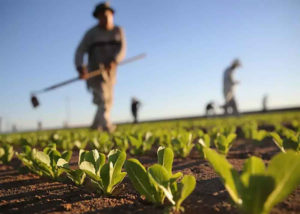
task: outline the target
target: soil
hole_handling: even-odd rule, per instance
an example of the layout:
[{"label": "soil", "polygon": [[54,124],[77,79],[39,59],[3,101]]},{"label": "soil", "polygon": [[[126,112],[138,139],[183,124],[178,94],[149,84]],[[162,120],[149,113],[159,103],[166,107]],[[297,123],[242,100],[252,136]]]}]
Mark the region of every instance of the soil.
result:
[{"label": "soil", "polygon": [[[112,197],[105,197],[89,191],[85,188],[81,188],[67,182],[63,183],[52,181],[50,179],[41,177],[31,173],[22,173],[21,163],[17,159],[13,159],[10,165],[0,165],[0,213],[106,213],[164,213],[164,207],[155,207],[141,198],[134,189],[127,176]],[[216,174],[207,162],[199,158],[197,152],[193,150],[190,156],[184,159],[178,158],[174,159],[173,171],[181,171],[185,174],[191,174],[195,176],[197,180],[196,188],[192,194],[184,201],[183,205],[187,214],[198,213],[214,214],[212,213],[232,214],[239,213],[236,207],[232,204],[229,196]],[[273,155],[280,151],[271,141],[267,140],[259,144],[254,143],[243,139],[238,139],[234,144],[228,156],[229,161],[233,164],[236,169],[241,170],[243,163],[249,156],[254,155],[258,156],[264,159],[266,163],[270,160]],[[300,213],[300,186],[284,201],[272,209],[272,214],[293,214]],[[144,156],[137,157],[141,162],[147,166],[157,162],[155,149]],[[71,162],[74,168],[77,164],[78,152],[74,152]]]}]

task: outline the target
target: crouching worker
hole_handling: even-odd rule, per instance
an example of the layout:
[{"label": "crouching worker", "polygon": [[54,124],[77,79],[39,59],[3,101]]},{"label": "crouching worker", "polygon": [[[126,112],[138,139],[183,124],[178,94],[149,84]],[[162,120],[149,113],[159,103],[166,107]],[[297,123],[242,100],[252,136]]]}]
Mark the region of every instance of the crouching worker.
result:
[{"label": "crouching worker", "polygon": [[[110,121],[110,116],[113,100],[114,85],[116,80],[116,71],[118,63],[125,57],[126,42],[122,28],[114,25],[114,9],[111,8],[108,3],[102,3],[97,5],[93,13],[93,15],[98,21],[97,25],[88,30],[84,36],[77,49],[75,55],[75,64],[80,77],[83,79],[87,79],[87,88],[93,94],[93,102],[97,107],[97,111],[93,122],[90,128],[111,132],[117,127]],[[88,73],[96,70],[99,69],[103,71],[101,75],[88,79]],[[88,62],[87,67],[83,64],[84,54],[88,54]]]},{"label": "crouching worker", "polygon": [[209,102],[206,106],[206,110],[205,108],[206,112],[206,117],[215,115],[215,106],[214,102]]}]

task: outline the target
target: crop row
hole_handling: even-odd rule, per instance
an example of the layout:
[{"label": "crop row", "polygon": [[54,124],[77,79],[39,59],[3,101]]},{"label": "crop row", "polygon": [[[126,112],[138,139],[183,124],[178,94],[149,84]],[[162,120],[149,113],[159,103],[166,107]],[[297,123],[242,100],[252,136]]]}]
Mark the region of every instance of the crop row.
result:
[{"label": "crop row", "polygon": [[[193,191],[197,184],[193,175],[184,175],[180,172],[173,173],[172,168],[174,156],[186,158],[194,148],[198,151],[199,157],[208,161],[220,178],[236,206],[244,213],[254,214],[264,214],[269,213],[273,206],[285,199],[300,183],[300,129],[298,117],[291,120],[291,115],[288,123],[279,116],[249,120],[244,118],[220,120],[208,120],[200,122],[167,123],[161,124],[146,124],[138,126],[124,126],[113,134],[101,133],[84,130],[75,130],[65,131],[28,133],[12,135],[0,135],[0,163],[8,164],[15,154],[29,170],[41,176],[45,176],[57,181],[63,182],[67,179],[71,180],[75,185],[90,189],[102,195],[109,195],[116,193],[125,176],[128,176],[134,188],[146,200],[156,205],[163,205],[169,210],[183,211],[182,203]],[[246,160],[242,171],[238,172],[228,161],[226,157],[237,137],[247,139],[256,145],[264,144],[264,138],[270,138],[282,151],[271,159],[266,167],[262,159],[253,156]],[[147,153],[157,147],[157,163],[147,168],[136,158],[127,159],[128,152],[134,157]],[[77,168],[71,168],[69,164],[72,153],[79,149],[78,164]]]},{"label": "crop row", "polygon": [[[173,174],[172,169],[173,160],[174,156],[173,147],[166,148],[161,146],[157,151],[158,163],[151,166],[147,169],[136,159],[130,159],[126,160],[126,152],[119,150],[111,150],[107,156],[96,149],[90,151],[80,150],[78,164],[78,169],[70,169],[69,162],[72,155],[72,151],[65,151],[61,153],[56,149],[56,144],[52,143],[40,151],[28,145],[23,145],[20,153],[16,152],[16,155],[29,170],[41,176],[45,176],[58,181],[64,181],[65,177],[73,181],[75,185],[84,186],[84,181],[88,178],[94,190],[100,194],[106,195],[110,195],[123,180],[127,173],[135,189],[149,201],[157,205],[163,205],[166,198],[168,203],[167,207],[177,211],[182,210],[181,204],[186,197],[194,190],[196,183],[195,178],[190,175],[183,176],[181,172]],[[272,207],[288,196],[300,183],[300,159],[299,152],[288,150],[284,148],[281,153],[272,158],[267,169],[266,169],[263,161],[257,157],[252,157],[246,160],[242,173],[240,175],[226,159],[228,147],[236,135],[233,133],[223,134],[217,133],[215,139],[215,145],[216,149],[219,153],[210,148],[210,135],[200,132],[196,148],[198,149],[200,156],[207,160],[219,175],[226,189],[237,206],[245,213],[269,213]],[[7,144],[1,148],[0,156],[3,163],[8,163],[13,155],[13,149],[11,145]],[[283,142],[287,142],[288,146],[290,142],[297,143],[289,138],[290,131],[283,139],[276,133],[271,132],[270,136],[274,135]],[[185,138],[188,140],[187,145],[191,142],[191,133]],[[298,149],[299,147],[299,134],[298,132]]]},{"label": "crop row", "polygon": [[[82,133],[74,131],[70,132],[64,132],[45,135],[29,135],[20,137],[16,137],[12,140],[9,136],[0,140],[1,145],[7,145],[0,149],[1,156],[5,154],[5,150],[8,150],[9,145],[20,146],[28,145],[30,147],[44,148],[50,144],[55,144],[58,149],[71,151],[75,149],[96,149],[102,153],[107,154],[113,149],[117,149],[123,151],[128,152],[132,155],[141,155],[146,153],[151,150],[155,146],[161,146],[171,148],[175,154],[175,156],[184,158],[188,156],[195,146],[203,157],[202,147],[199,141],[203,142],[208,147],[214,147],[222,154],[227,155],[229,151],[239,134],[236,126],[220,126],[204,131],[200,129],[196,130],[188,131],[184,129],[170,130],[154,130],[156,131],[141,130],[133,132],[112,134],[87,132]],[[290,149],[300,153],[300,130],[296,129],[290,129],[283,126],[278,126],[272,131],[261,130],[256,123],[251,122],[240,127],[240,137],[247,139],[260,146],[265,138],[270,138],[280,149],[283,152]]]}]

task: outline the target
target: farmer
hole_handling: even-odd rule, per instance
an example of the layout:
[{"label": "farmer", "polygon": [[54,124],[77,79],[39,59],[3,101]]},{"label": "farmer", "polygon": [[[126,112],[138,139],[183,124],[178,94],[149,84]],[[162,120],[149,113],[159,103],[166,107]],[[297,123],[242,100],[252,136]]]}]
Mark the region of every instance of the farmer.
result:
[{"label": "farmer", "polygon": [[215,105],[213,101],[209,102],[206,106],[205,111],[206,109],[206,115],[207,117],[211,115],[211,116],[215,115]]},{"label": "farmer", "polygon": [[263,110],[261,111],[266,112],[267,110],[267,105],[268,99],[268,95],[264,95],[262,102],[263,108]]},{"label": "farmer", "polygon": [[[97,111],[93,122],[90,128],[111,132],[117,127],[110,122],[110,116],[113,100],[113,91],[116,78],[116,71],[118,63],[125,57],[126,43],[124,33],[121,27],[114,25],[114,9],[110,7],[108,3],[100,3],[94,10],[93,15],[98,21],[97,25],[86,32],[76,51],[75,58],[75,64],[78,72],[81,79],[87,79],[87,74],[100,68],[103,72],[101,75],[87,80],[87,88],[93,95],[93,102],[97,107]],[[85,67],[83,60],[86,53],[88,54],[88,65]]]},{"label": "farmer", "polygon": [[133,117],[134,120],[133,123],[138,123],[138,111],[141,104],[140,101],[138,101],[134,96],[131,101],[131,110]]},{"label": "farmer", "polygon": [[239,82],[234,80],[233,76],[234,72],[237,68],[241,66],[241,64],[239,60],[237,59],[235,59],[230,66],[230,67],[227,68],[224,73],[224,86],[223,91],[225,99],[225,104],[223,107],[226,115],[227,113],[228,115],[229,110],[231,110],[231,113],[234,114],[238,114],[237,104],[236,103],[234,95],[234,89],[235,85],[239,84]]}]

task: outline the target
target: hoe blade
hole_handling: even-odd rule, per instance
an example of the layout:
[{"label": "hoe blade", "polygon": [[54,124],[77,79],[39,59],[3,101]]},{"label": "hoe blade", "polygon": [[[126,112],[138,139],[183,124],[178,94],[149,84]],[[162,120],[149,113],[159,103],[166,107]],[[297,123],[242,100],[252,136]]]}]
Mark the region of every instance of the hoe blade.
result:
[{"label": "hoe blade", "polygon": [[39,106],[39,102],[36,96],[32,95],[31,98],[31,102],[33,107],[35,108]]}]

